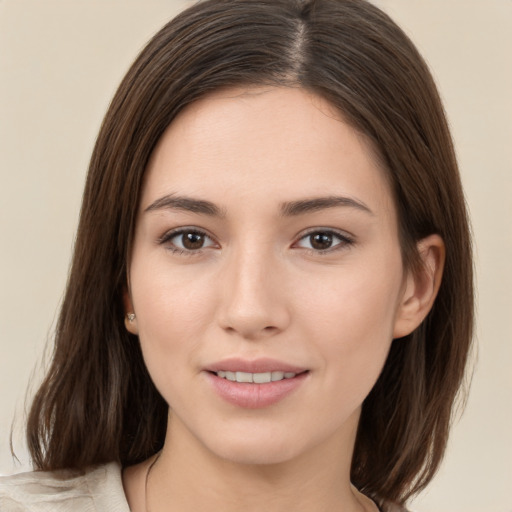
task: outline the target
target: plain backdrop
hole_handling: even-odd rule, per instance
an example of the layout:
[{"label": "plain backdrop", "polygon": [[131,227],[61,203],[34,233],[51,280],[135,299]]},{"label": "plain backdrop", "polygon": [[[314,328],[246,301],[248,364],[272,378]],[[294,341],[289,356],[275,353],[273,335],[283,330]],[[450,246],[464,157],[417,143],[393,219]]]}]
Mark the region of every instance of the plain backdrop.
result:
[{"label": "plain backdrop", "polygon": [[[23,440],[23,420],[26,388],[30,378],[36,384],[41,374],[36,366],[51,333],[66,279],[87,164],[101,119],[125,70],[150,36],[186,4],[179,0],[0,0],[0,445],[0,473],[12,473],[30,468]],[[411,505],[416,512],[512,512],[512,270],[512,0],[374,0],[406,30],[430,64],[441,91],[452,128],[473,224],[476,249],[478,337],[479,354],[466,411],[454,428],[445,462],[431,487]],[[10,455],[9,435],[15,415],[13,442],[21,463],[15,463]]]}]

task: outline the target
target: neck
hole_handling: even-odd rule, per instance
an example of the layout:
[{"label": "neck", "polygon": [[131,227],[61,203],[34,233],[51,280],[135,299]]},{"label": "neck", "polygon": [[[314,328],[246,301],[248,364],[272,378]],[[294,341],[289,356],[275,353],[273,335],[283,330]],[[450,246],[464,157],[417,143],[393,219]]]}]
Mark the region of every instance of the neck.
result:
[{"label": "neck", "polygon": [[258,512],[263,509],[267,512],[280,512],[292,510],[296,512],[321,512],[328,511],[359,512],[372,509],[370,504],[350,484],[350,466],[357,425],[357,421],[346,431],[289,460],[267,464],[255,464],[236,462],[219,457],[199,442],[177,419],[170,417],[165,446],[160,456],[152,468],[147,487],[147,512],[187,512],[191,510],[222,510],[226,512]]}]

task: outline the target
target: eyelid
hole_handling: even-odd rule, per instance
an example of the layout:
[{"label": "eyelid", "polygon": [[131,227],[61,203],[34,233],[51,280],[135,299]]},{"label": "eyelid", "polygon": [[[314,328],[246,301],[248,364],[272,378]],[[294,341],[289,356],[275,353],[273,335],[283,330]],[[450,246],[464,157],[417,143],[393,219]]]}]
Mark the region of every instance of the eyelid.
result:
[{"label": "eyelid", "polygon": [[[315,228],[311,228],[299,234],[296,239],[297,241],[291,246],[307,250],[315,254],[327,254],[350,246],[355,243],[355,237],[347,232],[332,228],[316,227]],[[341,241],[335,245],[324,250],[305,247],[298,246],[298,243],[304,239],[312,235],[317,233],[333,235]]]},{"label": "eyelid", "polygon": [[183,226],[169,230],[160,237],[157,240],[157,244],[162,245],[169,243],[173,238],[186,233],[195,233],[201,235],[210,240],[213,243],[195,250],[177,247],[175,246],[168,248],[173,252],[183,254],[192,255],[201,253],[205,249],[214,246],[218,246],[218,242],[204,229],[193,226]]},{"label": "eyelid", "polygon": [[[297,235],[296,240],[291,247],[296,248],[303,249],[314,254],[328,254],[341,249],[349,247],[355,243],[355,237],[347,232],[332,228],[322,227],[315,227],[308,229]],[[180,226],[169,230],[156,240],[159,245],[164,245],[170,242],[173,238],[186,233],[196,233],[210,240],[211,244],[195,249],[180,248],[173,244],[168,249],[175,253],[190,255],[200,254],[205,249],[212,247],[220,247],[215,238],[205,230],[196,226]],[[338,239],[338,243],[326,249],[319,249],[302,247],[298,244],[303,240],[312,235],[318,233],[331,235]]]}]

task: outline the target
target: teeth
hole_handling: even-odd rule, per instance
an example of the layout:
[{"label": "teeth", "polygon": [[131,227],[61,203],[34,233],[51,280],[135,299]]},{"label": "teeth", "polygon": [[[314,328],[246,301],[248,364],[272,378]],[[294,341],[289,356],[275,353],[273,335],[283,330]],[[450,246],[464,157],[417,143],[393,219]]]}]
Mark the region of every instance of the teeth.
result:
[{"label": "teeth", "polygon": [[279,371],[259,373],[238,372],[222,371],[218,371],[217,376],[233,382],[246,383],[266,383],[278,381],[295,377],[297,375],[292,372],[285,372]]},{"label": "teeth", "polygon": [[253,382],[253,374],[244,372],[236,372],[236,380],[237,382],[248,383]]}]

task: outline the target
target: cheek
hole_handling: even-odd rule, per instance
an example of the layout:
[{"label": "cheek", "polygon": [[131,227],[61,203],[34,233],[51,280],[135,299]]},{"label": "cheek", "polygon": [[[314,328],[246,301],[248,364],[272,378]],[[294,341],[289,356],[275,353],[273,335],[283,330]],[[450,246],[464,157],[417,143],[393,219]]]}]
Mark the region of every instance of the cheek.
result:
[{"label": "cheek", "polygon": [[215,302],[215,288],[209,284],[207,278],[200,278],[201,274],[192,270],[192,266],[186,267],[180,272],[166,270],[166,265],[145,265],[138,268],[136,260],[132,265],[131,282],[134,307],[136,312],[140,341],[147,367],[155,381],[165,374],[179,374],[186,367],[185,363],[190,364],[199,348],[204,331],[213,318],[212,306]]},{"label": "cheek", "polygon": [[402,274],[401,265],[396,263],[389,265],[371,264],[352,267],[346,272],[342,269],[336,277],[327,281],[320,287],[317,283],[304,289],[300,316],[309,336],[316,341],[323,364],[334,371],[327,374],[333,380],[344,378],[348,386],[351,382],[358,382],[366,377],[371,387],[379,375],[387,356],[392,341],[394,325],[401,285]]}]

